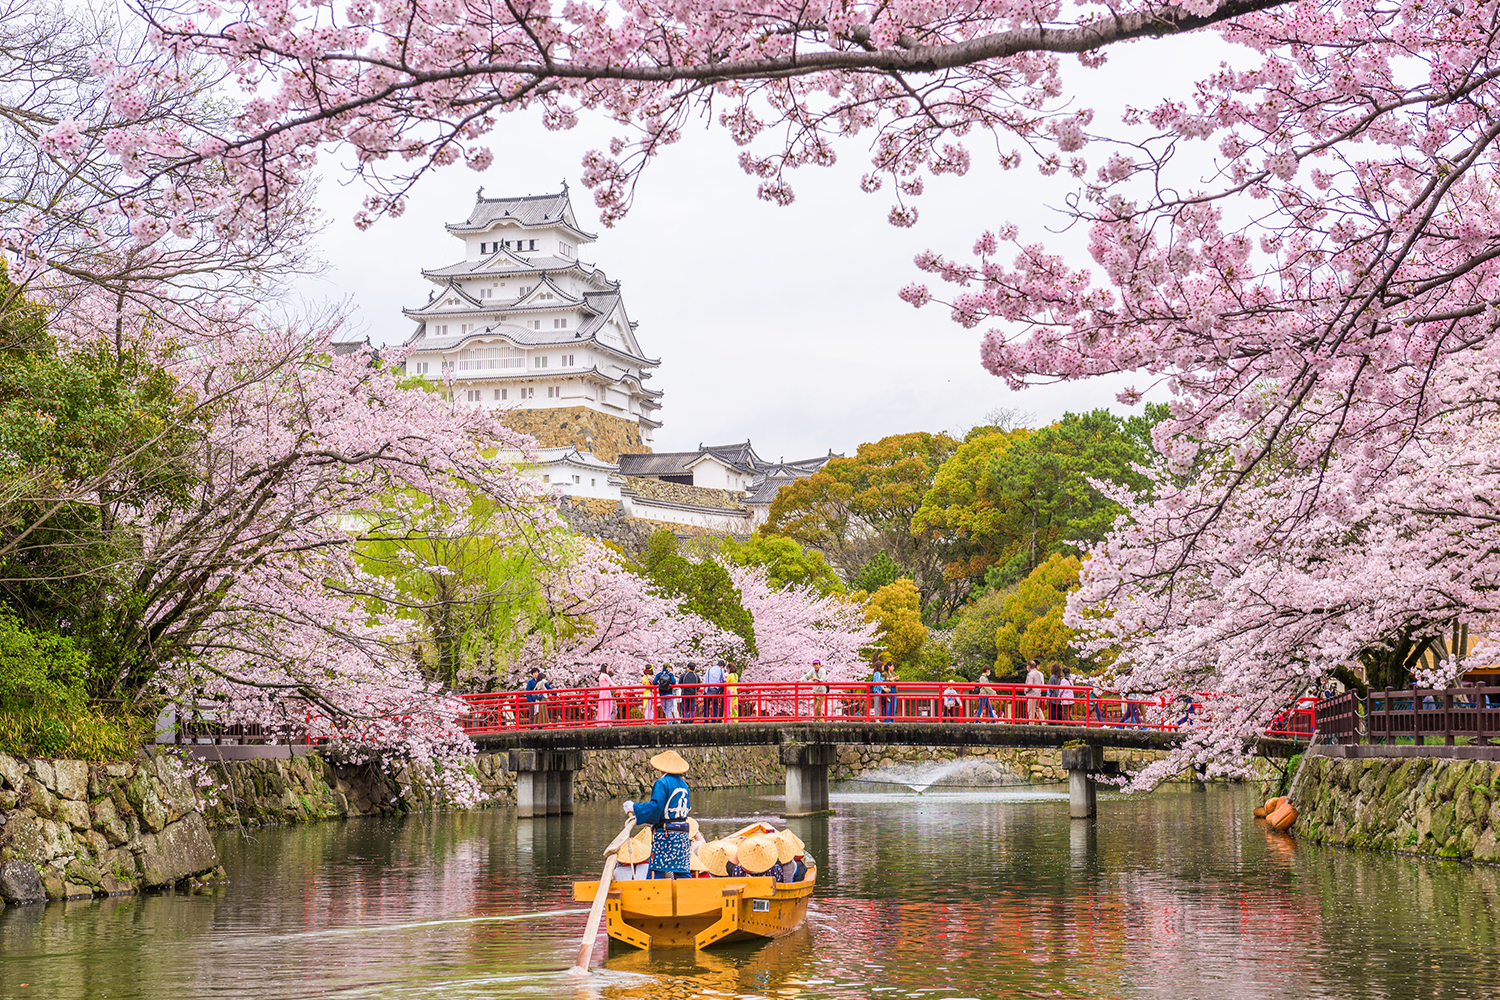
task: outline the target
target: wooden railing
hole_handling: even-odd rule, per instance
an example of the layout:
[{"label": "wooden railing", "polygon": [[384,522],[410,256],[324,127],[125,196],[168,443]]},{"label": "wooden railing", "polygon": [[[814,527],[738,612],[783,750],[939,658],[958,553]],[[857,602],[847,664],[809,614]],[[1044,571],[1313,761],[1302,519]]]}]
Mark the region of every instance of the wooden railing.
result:
[{"label": "wooden railing", "polygon": [[1433,689],[1419,688],[1372,690],[1363,699],[1352,691],[1320,702],[1316,708],[1317,733],[1341,743],[1394,743],[1407,740],[1420,747],[1430,738],[1452,746],[1460,736],[1484,745],[1500,734],[1500,686],[1465,686],[1457,688]]},{"label": "wooden railing", "polygon": [[[986,694],[969,683],[804,683],[738,684],[717,691],[708,685],[680,686],[667,695],[652,687],[627,686],[463,695],[471,710],[459,723],[470,736],[530,729],[561,729],[594,726],[636,726],[669,723],[729,723],[752,719],[825,722],[881,720],[891,722],[952,722],[978,725],[1016,723],[1104,728],[1174,730],[1191,727],[1203,713],[1212,710],[1214,694],[1198,694],[1132,699],[1086,687],[1042,687],[1038,695],[1025,685],[989,685]],[[1312,734],[1313,716],[1310,703],[1282,713],[1267,731],[1269,737],[1308,738]]]}]

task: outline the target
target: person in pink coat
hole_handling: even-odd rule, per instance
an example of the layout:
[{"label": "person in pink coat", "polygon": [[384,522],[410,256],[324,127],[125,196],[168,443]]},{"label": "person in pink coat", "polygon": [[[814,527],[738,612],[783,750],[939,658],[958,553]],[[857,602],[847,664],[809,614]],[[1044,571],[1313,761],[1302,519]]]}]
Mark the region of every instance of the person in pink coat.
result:
[{"label": "person in pink coat", "polygon": [[616,684],[606,668],[601,668],[597,684],[599,689],[597,717],[596,725],[608,725],[614,721],[615,709],[613,690]]}]

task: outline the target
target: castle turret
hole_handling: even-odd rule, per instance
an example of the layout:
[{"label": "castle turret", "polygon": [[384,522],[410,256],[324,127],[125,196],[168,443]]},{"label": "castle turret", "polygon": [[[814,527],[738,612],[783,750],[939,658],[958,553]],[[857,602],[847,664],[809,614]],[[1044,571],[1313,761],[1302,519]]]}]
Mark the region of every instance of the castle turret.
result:
[{"label": "castle turret", "polygon": [[456,399],[508,410],[507,423],[537,438],[542,447],[580,449],[609,464],[621,453],[650,451],[662,394],[645,386],[660,361],[645,356],[623,304],[619,284],[578,258],[579,247],[597,239],[578,226],[565,183],[560,193],[516,198],[484,198],[481,191],[467,220],[446,225],[448,232],[465,243],[462,261],[422,273],[435,287],[425,305],[403,311],[418,326],[408,341],[407,371],[436,380],[451,376]]}]

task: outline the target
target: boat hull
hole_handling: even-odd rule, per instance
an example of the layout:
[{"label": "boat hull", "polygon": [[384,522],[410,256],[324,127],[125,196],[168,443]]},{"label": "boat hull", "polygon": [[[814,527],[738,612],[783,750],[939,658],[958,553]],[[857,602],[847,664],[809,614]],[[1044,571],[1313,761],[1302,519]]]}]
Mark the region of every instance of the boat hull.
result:
[{"label": "boat hull", "polygon": [[[806,879],[796,883],[778,883],[767,877],[727,877],[613,882],[605,899],[606,930],[611,939],[636,948],[701,948],[738,941],[771,939],[787,934],[804,923],[817,869],[811,869]],[[574,882],[575,900],[593,900],[599,882]]]}]

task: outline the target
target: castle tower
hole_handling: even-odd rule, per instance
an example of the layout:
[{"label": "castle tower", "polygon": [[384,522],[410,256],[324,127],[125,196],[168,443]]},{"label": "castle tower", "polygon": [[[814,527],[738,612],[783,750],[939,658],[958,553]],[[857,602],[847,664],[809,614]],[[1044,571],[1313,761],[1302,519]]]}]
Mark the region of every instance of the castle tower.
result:
[{"label": "castle tower", "polygon": [[565,183],[560,193],[512,198],[485,198],[480,191],[468,220],[445,227],[465,245],[462,261],[423,273],[436,287],[425,305],[403,311],[418,326],[408,341],[407,371],[434,379],[452,376],[456,399],[510,410],[508,424],[537,438],[542,449],[578,449],[605,463],[614,463],[620,453],[650,452],[661,392],[644,387],[660,360],[645,358],[623,305],[618,283],[578,259],[579,247],[597,238],[578,227]]}]

